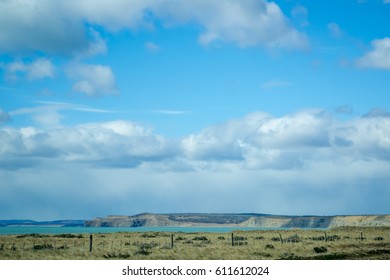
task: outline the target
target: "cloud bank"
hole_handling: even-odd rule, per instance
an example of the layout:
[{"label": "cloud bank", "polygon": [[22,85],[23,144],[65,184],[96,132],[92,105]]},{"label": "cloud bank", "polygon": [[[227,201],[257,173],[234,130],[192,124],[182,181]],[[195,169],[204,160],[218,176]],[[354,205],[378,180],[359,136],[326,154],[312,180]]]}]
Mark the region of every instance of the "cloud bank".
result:
[{"label": "cloud bank", "polygon": [[[176,140],[157,135],[150,129],[136,123],[125,121],[83,124],[72,127],[58,127],[44,130],[32,127],[17,128],[1,127],[0,132],[0,203],[4,217],[11,215],[29,216],[28,208],[34,208],[38,217],[88,217],[111,214],[130,214],[144,211],[167,212],[189,211],[196,212],[243,212],[247,211],[286,214],[341,214],[382,213],[390,211],[387,199],[390,194],[389,183],[390,153],[390,113],[383,109],[374,109],[361,117],[341,122],[326,110],[306,110],[279,117],[275,117],[263,112],[254,112],[243,117],[208,127],[198,133]],[[76,204],[74,209],[69,209],[69,203]],[[18,209],[19,202],[24,201],[24,206]]]}]

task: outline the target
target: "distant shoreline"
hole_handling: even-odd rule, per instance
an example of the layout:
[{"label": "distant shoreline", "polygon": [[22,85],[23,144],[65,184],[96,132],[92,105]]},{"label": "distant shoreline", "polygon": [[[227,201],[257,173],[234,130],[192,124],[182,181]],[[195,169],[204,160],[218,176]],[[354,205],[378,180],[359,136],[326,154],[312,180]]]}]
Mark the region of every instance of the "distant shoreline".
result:
[{"label": "distant shoreline", "polygon": [[311,215],[297,216],[279,215],[248,213],[240,213],[236,214],[232,213],[180,213],[164,214],[143,213],[131,216],[119,215],[112,215],[101,218],[100,217],[89,220],[65,220],[45,221],[23,220],[0,220],[0,227],[10,227],[15,226],[32,227],[36,226],[55,227],[120,227],[134,228],[141,227],[225,227],[250,228],[311,228],[315,229],[340,227],[345,226],[359,227],[382,226],[390,226],[390,215],[346,215],[324,216],[315,216]]}]

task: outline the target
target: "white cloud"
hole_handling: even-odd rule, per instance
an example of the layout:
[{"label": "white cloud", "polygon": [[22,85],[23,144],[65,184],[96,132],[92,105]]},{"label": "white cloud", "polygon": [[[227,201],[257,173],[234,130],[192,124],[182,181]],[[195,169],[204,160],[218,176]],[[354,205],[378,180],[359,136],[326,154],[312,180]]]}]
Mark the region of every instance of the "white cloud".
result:
[{"label": "white cloud", "polygon": [[70,128],[64,127],[54,127],[43,129],[30,127],[19,129],[4,128],[0,131],[1,137],[2,150],[0,150],[1,166],[6,167],[8,162],[19,162],[22,167],[27,163],[32,163],[37,164],[42,161],[49,160],[55,160],[61,162],[89,162],[104,166],[123,166],[132,167],[137,165],[144,161],[155,160],[161,157],[169,157],[173,149],[164,138],[153,134],[149,129],[130,122],[120,121],[93,124],[85,124]]},{"label": "white cloud", "polygon": [[282,12],[280,8],[273,2],[248,0],[250,1],[225,0],[221,1],[208,1],[204,0],[196,1],[160,1],[160,5],[156,7],[154,11],[158,17],[165,19],[172,24],[176,24],[194,22],[201,25],[205,30],[199,37],[200,44],[208,45],[215,42],[227,42],[236,44],[243,47],[252,46],[262,46],[272,48],[278,48],[299,49],[306,48],[308,43],[305,35],[300,33],[289,25],[289,21]]},{"label": "white cloud", "polygon": [[194,23],[203,27],[203,32],[199,37],[199,42],[206,45],[216,42],[227,42],[242,46],[262,46],[272,48],[303,49],[307,47],[308,41],[305,35],[294,29],[277,4],[263,0],[249,0],[245,1],[233,0],[224,0],[214,1],[200,0],[196,1],[166,0],[149,1],[141,0],[107,0],[95,1],[35,0],[26,2],[21,0],[0,1],[0,26],[8,26],[0,30],[0,52],[25,53],[39,51],[53,54],[90,55],[107,52],[105,42],[97,31],[93,29],[86,30],[88,25],[95,25],[100,26],[111,32],[125,28],[134,30],[140,28],[153,29],[155,20],[159,20],[167,27],[173,24],[183,24]]},{"label": "white cloud", "polygon": [[186,137],[182,142],[182,147],[186,156],[191,159],[206,162],[222,162],[231,161],[249,168],[283,168],[292,169],[301,167],[313,161],[322,161],[347,159],[351,162],[358,160],[374,159],[379,160],[390,159],[390,138],[386,136],[389,132],[390,118],[382,113],[373,118],[359,118],[353,121],[344,123],[336,120],[328,112],[320,110],[308,110],[277,118],[272,117],[263,113],[253,113],[242,119],[234,120],[215,126],[204,129],[201,133]]},{"label": "white cloud", "polygon": [[6,79],[11,80],[16,80],[20,78],[25,78],[28,80],[36,80],[46,78],[54,78],[55,74],[56,68],[49,59],[44,58],[40,58],[29,64],[25,63],[22,61],[16,61],[8,63],[9,64],[4,64],[3,68],[5,69],[5,75]]},{"label": "white cloud", "polygon": [[[34,155],[39,156],[41,151],[51,151],[47,159],[71,161],[94,162],[98,164],[112,166],[129,163],[137,165],[145,161],[165,164],[169,161],[177,167],[176,163],[181,162],[197,170],[211,167],[220,170],[232,167],[255,169],[289,169],[300,168],[313,161],[346,160],[350,162],[369,159],[376,160],[390,160],[390,140],[388,136],[390,124],[389,111],[376,109],[360,118],[343,122],[335,120],[330,113],[322,110],[307,110],[276,118],[261,112],[255,112],[244,117],[206,128],[197,134],[192,134],[185,137],[179,143],[154,134],[151,130],[132,122],[120,121],[80,125],[73,127],[49,126],[44,129],[40,128],[19,129],[1,128],[3,134],[1,146],[5,149],[17,151],[16,158],[21,159]],[[11,117],[21,114],[33,114],[40,118],[58,113],[60,109],[53,105],[46,105],[41,107],[21,109],[10,113]],[[59,118],[51,116],[54,121]]]},{"label": "white cloud", "polygon": [[[336,120],[329,112],[321,110],[307,110],[276,118],[261,112],[255,112],[244,117],[206,128],[197,134],[192,134],[185,137],[179,143],[154,134],[151,130],[137,124],[125,121],[119,121],[79,125],[74,127],[63,127],[59,125],[53,127],[20,129],[2,128],[1,146],[7,150],[17,151],[16,158],[25,159],[32,155],[48,154],[47,159],[74,162],[94,162],[98,164],[112,166],[128,163],[157,162],[165,165],[169,160],[176,167],[178,162],[186,163],[187,167],[191,166],[197,170],[212,167],[218,169],[231,168],[289,169],[300,168],[313,161],[343,160],[356,161],[369,159],[378,160],[390,159],[390,140],[388,136],[390,124],[389,111],[376,109],[360,118],[343,122]],[[22,114],[35,114],[41,117],[54,112],[58,114],[60,109],[53,104],[34,108],[26,108],[11,112],[11,116]],[[37,112],[48,111],[43,116]],[[13,154],[7,154],[10,160]]]},{"label": "white cloud", "polygon": [[367,53],[357,61],[358,67],[365,68],[375,68],[379,69],[390,70],[390,38],[377,39],[371,42],[372,50]]},{"label": "white cloud", "polygon": [[69,65],[66,71],[69,78],[75,81],[75,83],[73,86],[73,90],[90,96],[113,95],[119,94],[119,91],[117,87],[114,74],[109,66],[76,63]]}]

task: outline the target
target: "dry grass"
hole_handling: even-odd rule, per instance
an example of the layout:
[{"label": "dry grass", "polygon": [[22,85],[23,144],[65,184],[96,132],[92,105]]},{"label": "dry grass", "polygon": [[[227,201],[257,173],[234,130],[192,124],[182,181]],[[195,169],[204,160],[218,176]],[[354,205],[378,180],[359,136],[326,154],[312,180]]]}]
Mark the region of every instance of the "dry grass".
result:
[{"label": "dry grass", "polygon": [[[138,232],[99,234],[93,234],[93,250],[89,253],[89,234],[71,235],[16,235],[0,236],[0,259],[36,259],[40,260],[59,259],[155,259],[159,260],[166,259],[188,259],[193,260],[232,259],[236,260],[241,259],[247,260],[254,259],[390,259],[390,228],[340,228],[329,230],[301,230],[297,229],[285,230],[239,231],[233,232],[233,247],[231,233],[196,233]],[[173,233],[173,248],[171,243]]]}]

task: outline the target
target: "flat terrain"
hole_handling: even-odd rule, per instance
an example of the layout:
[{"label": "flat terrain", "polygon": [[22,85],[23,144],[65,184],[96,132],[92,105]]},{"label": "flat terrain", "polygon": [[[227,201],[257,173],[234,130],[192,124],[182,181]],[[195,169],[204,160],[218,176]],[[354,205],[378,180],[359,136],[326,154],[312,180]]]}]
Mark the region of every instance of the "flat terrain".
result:
[{"label": "flat terrain", "polygon": [[40,260],[59,259],[71,260],[76,259],[187,259],[195,260],[202,259],[208,260],[217,259],[321,259],[363,259],[390,260],[390,227],[366,227],[362,228],[350,227],[345,227],[328,230],[306,230],[294,229],[286,230],[236,231],[229,233],[205,233],[129,232],[92,235],[92,252],[90,252],[90,234],[68,234],[46,235],[37,234],[0,236],[0,259],[36,259]]}]

